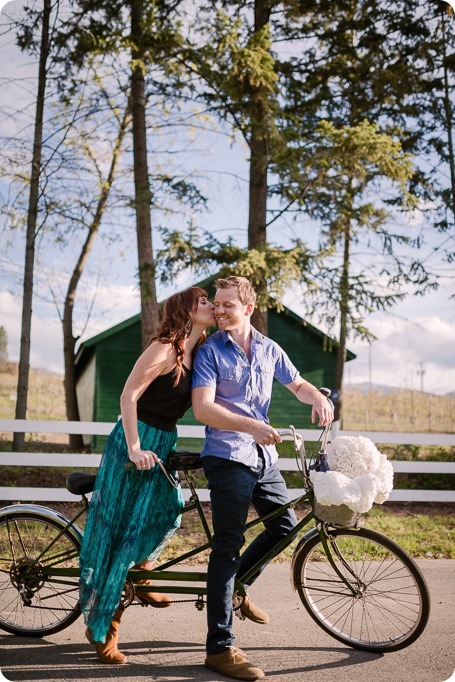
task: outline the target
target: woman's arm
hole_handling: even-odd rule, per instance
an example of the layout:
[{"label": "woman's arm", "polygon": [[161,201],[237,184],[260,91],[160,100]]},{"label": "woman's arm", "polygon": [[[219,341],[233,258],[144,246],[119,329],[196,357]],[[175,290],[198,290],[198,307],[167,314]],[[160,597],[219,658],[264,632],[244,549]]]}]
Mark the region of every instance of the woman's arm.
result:
[{"label": "woman's arm", "polygon": [[121,413],[129,459],[135,463],[137,468],[148,469],[154,466],[157,457],[154,452],[142,450],[138,433],[137,422],[137,401],[147,388],[159,375],[171,370],[175,363],[174,352],[170,344],[164,344],[155,340],[142,354],[137,361],[126,382],[120,398]]}]

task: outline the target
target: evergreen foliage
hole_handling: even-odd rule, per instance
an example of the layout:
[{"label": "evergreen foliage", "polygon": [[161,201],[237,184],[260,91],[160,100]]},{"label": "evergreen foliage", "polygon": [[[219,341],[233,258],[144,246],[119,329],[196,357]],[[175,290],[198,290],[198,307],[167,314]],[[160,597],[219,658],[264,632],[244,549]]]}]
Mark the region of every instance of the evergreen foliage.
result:
[{"label": "evergreen foliage", "polygon": [[[63,11],[59,2],[52,4],[51,30],[43,53],[42,32],[48,1],[26,5],[21,19],[12,28],[21,49],[45,63],[49,78],[44,122],[45,142],[39,167],[21,148],[21,164],[11,152],[16,140],[3,145],[3,176],[15,169],[19,200],[7,208],[8,226],[20,228],[35,221],[30,242],[49,232],[66,245],[82,226],[89,229],[107,178],[98,164],[96,130],[80,121],[100,121],[108,111],[112,117],[109,141],[127,109],[132,116],[124,135],[132,140],[122,188],[116,196],[117,204],[135,209],[140,285],[143,300],[144,344],[157,320],[155,276],[167,283],[190,269],[197,275],[234,272],[251,278],[258,290],[260,311],[277,305],[293,282],[301,285],[309,310],[330,331],[337,326],[340,350],[337,389],[342,390],[345,344],[349,334],[371,339],[367,318],[373,311],[389,309],[410,292],[422,295],[438,285],[439,274],[418,253],[428,234],[441,234],[439,250],[451,264],[455,207],[455,163],[453,137],[454,10],[443,0],[220,0],[199,0],[192,6],[182,0],[73,0]],[[202,107],[210,122],[219,121],[234,143],[243,145],[249,154],[248,215],[245,219],[245,249],[232,238],[223,240],[198,229],[195,213],[209,202],[192,177],[176,177],[169,166],[157,168],[147,139],[157,120],[173,111],[188,112],[192,106]],[[168,210],[174,198],[188,211],[184,222],[174,220],[168,229],[161,227],[162,248],[153,252],[151,210]],[[75,197],[76,182],[67,184],[66,173],[75,169],[81,188],[90,175],[89,168],[98,168],[91,198],[84,189]],[[34,181],[35,191],[26,220],[20,201],[22,189]],[[281,225],[293,226],[294,238],[282,240]],[[370,255],[368,271],[357,259],[360,250]],[[58,115],[51,115],[49,92]],[[265,332],[264,313],[256,321]],[[60,184],[67,194],[51,191]]]}]

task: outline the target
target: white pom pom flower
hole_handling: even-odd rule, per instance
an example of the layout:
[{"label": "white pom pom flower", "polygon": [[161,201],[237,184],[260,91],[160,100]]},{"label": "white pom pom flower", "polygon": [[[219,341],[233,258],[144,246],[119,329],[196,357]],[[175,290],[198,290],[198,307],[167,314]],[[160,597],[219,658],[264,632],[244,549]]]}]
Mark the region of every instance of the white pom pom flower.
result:
[{"label": "white pom pom flower", "polygon": [[330,471],[326,472],[310,471],[310,478],[313,484],[315,495],[318,502],[323,505],[347,505],[353,512],[364,513],[370,509],[374,503],[382,503],[387,500],[393,487],[393,468],[385,455],[380,453],[372,441],[364,436],[338,436],[327,447],[327,458]]}]

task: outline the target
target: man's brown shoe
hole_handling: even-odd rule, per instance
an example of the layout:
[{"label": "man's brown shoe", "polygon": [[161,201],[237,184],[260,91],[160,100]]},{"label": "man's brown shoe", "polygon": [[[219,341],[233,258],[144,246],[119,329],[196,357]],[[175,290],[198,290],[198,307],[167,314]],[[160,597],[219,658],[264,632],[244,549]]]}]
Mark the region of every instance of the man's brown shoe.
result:
[{"label": "man's brown shoe", "polygon": [[265,678],[265,673],[260,669],[249,662],[244,653],[239,649],[234,647],[230,647],[221,653],[213,655],[207,655],[205,662],[205,667],[228,677],[241,680],[256,680]]},{"label": "man's brown shoe", "polygon": [[248,595],[246,595],[245,599],[239,609],[236,610],[235,613],[241,620],[245,620],[247,618],[256,623],[261,624],[268,624],[270,619],[267,613],[262,610],[256,605],[252,602]]}]

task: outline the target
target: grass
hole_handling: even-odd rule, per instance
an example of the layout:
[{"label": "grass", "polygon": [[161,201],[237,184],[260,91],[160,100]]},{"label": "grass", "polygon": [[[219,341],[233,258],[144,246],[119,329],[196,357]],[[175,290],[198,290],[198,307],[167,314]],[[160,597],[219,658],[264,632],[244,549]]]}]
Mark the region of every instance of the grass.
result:
[{"label": "grass", "polygon": [[[35,419],[50,420],[66,420],[63,380],[63,376],[41,369],[30,369],[27,419]],[[17,363],[9,363],[0,373],[0,419],[13,419],[15,412],[15,398],[17,387]]]},{"label": "grass", "polygon": [[425,513],[425,507],[419,511],[419,506],[409,506],[399,513],[394,509],[375,507],[369,512],[366,525],[374,530],[381,532],[394,540],[410,553],[415,558],[455,559],[455,517],[453,505],[442,507],[443,513],[436,506],[431,514]]},{"label": "grass", "polygon": [[[416,559],[455,559],[455,508],[448,506],[434,505],[429,514],[421,505],[407,505],[404,509],[399,506],[374,507],[364,518],[366,527],[378,531],[391,538],[405,549]],[[204,536],[199,530],[199,523],[195,512],[189,512],[183,515],[181,529],[175,534],[166,547],[161,557],[163,561],[177,556],[184,551],[188,551],[204,541]],[[283,563],[291,560],[295,542],[273,561]],[[247,544],[261,531],[262,525],[249,530],[245,533]],[[191,563],[206,563],[209,555],[205,552],[191,559]],[[297,516],[299,520],[306,514],[308,510],[297,510]],[[205,507],[210,518],[209,504]],[[255,517],[252,513],[250,519]]]}]

